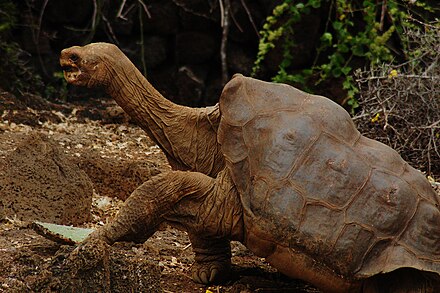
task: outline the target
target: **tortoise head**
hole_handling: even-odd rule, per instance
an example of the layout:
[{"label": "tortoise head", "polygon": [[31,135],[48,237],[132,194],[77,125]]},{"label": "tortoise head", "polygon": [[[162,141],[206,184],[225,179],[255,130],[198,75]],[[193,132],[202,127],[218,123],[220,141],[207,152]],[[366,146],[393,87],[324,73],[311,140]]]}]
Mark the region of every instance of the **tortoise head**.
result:
[{"label": "tortoise head", "polygon": [[68,83],[79,86],[86,86],[90,88],[95,87],[104,87],[108,86],[111,78],[112,68],[117,64],[126,57],[125,56],[118,47],[112,44],[106,43],[92,43],[82,47],[76,46],[65,49],[61,51],[60,60],[60,64],[63,70],[64,76]]}]

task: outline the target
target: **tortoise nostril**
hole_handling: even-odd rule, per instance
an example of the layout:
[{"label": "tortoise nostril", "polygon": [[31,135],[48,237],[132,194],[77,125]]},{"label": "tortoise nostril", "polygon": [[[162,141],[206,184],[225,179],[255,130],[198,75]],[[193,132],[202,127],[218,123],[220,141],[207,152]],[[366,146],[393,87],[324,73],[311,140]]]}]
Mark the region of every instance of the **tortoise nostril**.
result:
[{"label": "tortoise nostril", "polygon": [[71,55],[70,53],[69,59],[74,62],[78,61],[79,57],[77,54],[72,53]]}]

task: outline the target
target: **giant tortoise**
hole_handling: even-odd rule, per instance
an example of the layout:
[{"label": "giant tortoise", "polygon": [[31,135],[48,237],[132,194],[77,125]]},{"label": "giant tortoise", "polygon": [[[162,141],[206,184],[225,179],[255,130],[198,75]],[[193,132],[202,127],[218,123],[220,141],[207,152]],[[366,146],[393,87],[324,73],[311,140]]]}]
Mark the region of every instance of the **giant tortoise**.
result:
[{"label": "giant tortoise", "polygon": [[93,87],[102,86],[147,132],[163,149],[175,169],[186,170],[163,173],[144,183],[132,193],[114,220],[91,234],[85,242],[99,238],[110,244],[120,240],[145,241],[155,232],[161,223],[168,222],[188,231],[196,254],[196,269],[192,277],[198,282],[207,283],[226,277],[230,264],[229,240],[239,240],[256,255],[264,258],[281,272],[291,277],[305,280],[327,292],[440,292],[440,221],[439,198],[423,175],[405,162],[395,151],[383,144],[361,135],[344,109],[327,98],[306,93],[288,85],[271,83],[236,75],[226,84],[220,97],[219,108],[195,109],[178,106],[164,99],[115,45],[98,43],[63,50],[60,59],[67,82],[78,85]]}]

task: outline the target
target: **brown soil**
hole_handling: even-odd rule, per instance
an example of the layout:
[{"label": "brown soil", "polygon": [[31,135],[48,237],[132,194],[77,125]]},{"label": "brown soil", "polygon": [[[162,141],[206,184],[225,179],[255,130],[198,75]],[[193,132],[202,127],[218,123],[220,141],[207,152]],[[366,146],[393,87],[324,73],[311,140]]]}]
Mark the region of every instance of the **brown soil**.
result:
[{"label": "brown soil", "polygon": [[[4,163],[20,142],[33,132],[42,133],[58,144],[67,156],[75,162],[87,173],[94,185],[91,220],[83,224],[82,227],[95,228],[103,224],[113,217],[129,193],[142,182],[160,172],[170,169],[163,154],[138,127],[127,123],[128,119],[119,111],[112,101],[106,100],[97,107],[92,106],[96,101],[87,105],[78,105],[47,107],[39,111],[24,107],[14,110],[5,110],[0,120],[0,170],[4,168]],[[82,277],[97,279],[95,288],[88,288],[88,292],[102,291],[106,283],[100,281],[99,276],[110,276],[119,280],[117,285],[111,287],[112,292],[122,292],[121,285],[133,279],[144,287],[129,287],[135,292],[154,292],[157,288],[153,279],[142,279],[133,275],[133,267],[142,267],[142,276],[154,276],[154,267],[160,268],[160,285],[165,292],[318,292],[316,289],[300,281],[290,279],[278,273],[260,258],[255,257],[240,243],[232,242],[234,278],[224,285],[206,287],[193,283],[188,275],[188,271],[193,261],[193,256],[187,234],[166,226],[164,230],[156,232],[148,241],[141,245],[129,243],[118,243],[112,246],[110,253],[111,267],[116,267],[115,271],[102,275],[96,272],[92,275],[86,274]],[[64,260],[74,247],[61,245],[37,234],[24,223],[10,217],[0,222],[0,292],[56,292],[65,291],[67,285],[63,283],[60,270]],[[58,117],[54,120],[35,121],[36,117]],[[90,120],[85,114],[84,109],[93,114]],[[20,124],[14,122],[16,117],[20,117]],[[117,123],[112,123],[112,117],[116,117]],[[150,264],[155,264],[152,270],[148,269]],[[109,109],[118,115],[112,116]]]}]

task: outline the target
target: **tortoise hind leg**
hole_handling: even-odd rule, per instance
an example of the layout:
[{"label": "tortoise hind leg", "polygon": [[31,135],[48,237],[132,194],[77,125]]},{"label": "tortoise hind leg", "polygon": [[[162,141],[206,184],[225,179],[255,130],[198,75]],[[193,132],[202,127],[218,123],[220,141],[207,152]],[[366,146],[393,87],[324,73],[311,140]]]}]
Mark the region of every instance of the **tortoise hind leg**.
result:
[{"label": "tortoise hind leg", "polygon": [[365,293],[433,293],[440,292],[440,278],[437,274],[419,271],[414,269],[407,268],[403,268],[386,274],[377,275],[365,281],[362,292]]},{"label": "tortoise hind leg", "polygon": [[226,280],[230,277],[231,263],[231,255],[230,240],[226,238],[203,238],[190,232],[189,236],[191,241],[193,251],[195,254],[195,262],[191,268],[191,274],[192,278],[195,282],[203,284],[220,283]]},{"label": "tortoise hind leg", "polygon": [[188,230],[189,235],[195,255],[195,262],[191,269],[191,274],[194,281],[202,284],[219,283],[229,279],[231,267],[231,251],[230,240],[243,241],[244,228],[243,223],[243,214],[241,200],[233,182],[227,171],[222,171],[217,175],[214,191],[206,196],[201,204],[194,209],[197,211],[195,218],[197,222],[192,228]]}]

